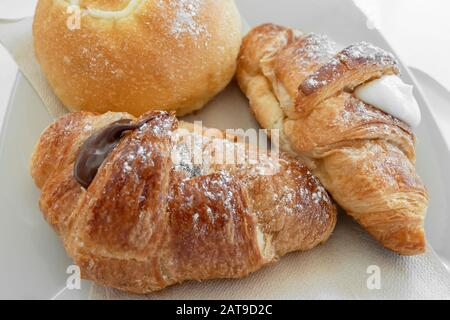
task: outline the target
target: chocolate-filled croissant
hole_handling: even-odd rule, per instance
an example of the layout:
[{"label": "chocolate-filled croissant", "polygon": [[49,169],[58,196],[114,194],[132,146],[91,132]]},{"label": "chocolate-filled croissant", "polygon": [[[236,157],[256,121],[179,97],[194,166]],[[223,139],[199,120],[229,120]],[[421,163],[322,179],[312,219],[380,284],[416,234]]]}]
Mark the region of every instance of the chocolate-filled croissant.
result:
[{"label": "chocolate-filled croissant", "polygon": [[337,203],[375,238],[388,248],[403,255],[413,255],[425,251],[424,220],[428,202],[427,192],[416,172],[414,165],[415,160],[414,137],[409,126],[400,120],[358,99],[353,92],[355,88],[380,77],[400,74],[394,55],[367,43],[353,45],[339,51],[334,43],[325,36],[313,34],[305,34],[300,31],[271,24],[266,24],[255,28],[244,39],[238,63],[237,79],[241,88],[249,99],[251,108],[262,127],[269,129],[279,129],[282,149],[303,160],[309,168],[321,181]]},{"label": "chocolate-filled croissant", "polygon": [[[194,132],[189,124],[178,122],[176,118],[165,112],[144,114],[139,120],[126,113],[108,113],[101,115],[82,112],[68,114],[46,129],[40,138],[31,161],[31,173],[38,187],[42,189],[40,207],[46,219],[62,238],[67,253],[81,269],[82,277],[104,285],[136,293],[148,293],[187,280],[201,280],[219,278],[239,278],[257,270],[291,251],[311,249],[327,240],[334,228],[336,220],[336,210],[328,195],[319,182],[300,162],[282,154],[276,162],[277,170],[270,174],[262,174],[260,166],[273,166],[274,158],[269,154],[262,163],[221,164],[207,159],[198,165],[187,150],[186,137],[200,138],[196,153],[205,151],[218,141]],[[114,132],[114,139],[108,136],[114,148],[108,148],[94,175],[82,173],[89,168],[85,148],[92,148],[106,132]],[[105,130],[117,124],[127,124],[129,130],[117,135],[117,129]],[[248,146],[227,140],[231,144]],[[186,128],[183,134],[179,134],[181,128]],[[80,180],[87,188],[81,187]]]}]

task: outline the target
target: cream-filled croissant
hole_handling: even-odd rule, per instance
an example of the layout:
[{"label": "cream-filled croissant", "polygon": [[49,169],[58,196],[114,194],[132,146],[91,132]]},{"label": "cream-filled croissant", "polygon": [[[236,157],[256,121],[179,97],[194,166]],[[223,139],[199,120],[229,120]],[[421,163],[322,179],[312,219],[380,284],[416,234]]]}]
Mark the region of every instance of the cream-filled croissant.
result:
[{"label": "cream-filled croissant", "polygon": [[249,99],[251,108],[262,127],[270,129],[280,129],[281,145],[284,150],[302,159],[317,176],[340,206],[360,223],[369,233],[386,247],[402,255],[415,255],[425,251],[424,219],[428,203],[427,191],[415,171],[415,138],[410,127],[420,121],[420,112],[410,92],[406,94],[402,91],[405,86],[398,77],[399,71],[395,58],[390,54],[370,44],[362,43],[348,47],[341,51],[327,37],[314,34],[304,34],[300,31],[269,24],[254,28],[244,39],[238,63],[237,77],[240,87]]},{"label": "cream-filled croissant", "polygon": [[[334,228],[336,220],[336,210],[328,195],[317,179],[298,161],[283,154],[277,159],[269,153],[260,156],[257,162],[243,161],[234,165],[205,156],[200,164],[193,157],[199,154],[211,154],[208,150],[219,142],[246,148],[250,146],[229,140],[213,139],[209,136],[194,132],[191,125],[179,122],[174,116],[164,112],[151,112],[137,119],[126,113],[108,113],[101,115],[83,112],[68,114],[46,129],[40,138],[31,161],[31,173],[38,187],[42,189],[40,207],[47,221],[59,234],[69,255],[81,269],[82,276],[103,285],[138,293],[148,293],[182,281],[221,278],[239,278],[257,270],[291,251],[310,249],[327,240]],[[195,152],[189,152],[192,141],[194,137]]]}]

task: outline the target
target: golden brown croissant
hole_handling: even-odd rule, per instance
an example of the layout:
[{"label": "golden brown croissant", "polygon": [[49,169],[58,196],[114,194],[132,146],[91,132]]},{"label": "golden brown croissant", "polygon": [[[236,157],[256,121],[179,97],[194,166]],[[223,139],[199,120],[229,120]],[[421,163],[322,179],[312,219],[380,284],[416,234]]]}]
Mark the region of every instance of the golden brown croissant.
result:
[{"label": "golden brown croissant", "polygon": [[414,135],[405,123],[357,99],[353,93],[355,87],[382,76],[399,73],[396,60],[392,55],[367,43],[356,44],[338,52],[335,44],[326,37],[314,34],[304,34],[300,31],[269,24],[254,28],[244,39],[238,63],[237,79],[242,90],[248,96],[252,110],[262,127],[270,129],[280,129],[281,148],[303,160],[312,172],[316,174],[338,204],[360,223],[374,237],[386,247],[402,255],[412,255],[422,253],[426,247],[423,224],[428,201],[427,193],[415,170]]},{"label": "golden brown croissant", "polygon": [[[272,175],[260,174],[260,166],[273,165],[270,154],[262,162],[228,165],[206,161],[198,165],[187,152],[186,136],[200,137],[199,152],[210,148],[213,140],[191,131],[178,135],[178,127],[190,129],[190,125],[179,122],[169,113],[148,113],[138,120],[125,113],[109,113],[102,115],[83,112],[68,114],[45,130],[37,145],[31,161],[31,173],[38,187],[42,189],[40,207],[46,219],[59,234],[69,255],[81,269],[82,276],[101,284],[137,293],[148,293],[182,281],[242,277],[259,269],[291,251],[310,249],[327,240],[334,228],[336,220],[336,210],[326,192],[315,177],[300,162],[282,154],[277,164],[279,170]],[[97,173],[85,190],[78,182],[74,168],[89,141],[99,133],[113,127],[121,119],[132,119],[133,123],[146,123],[123,135],[98,169]]]}]

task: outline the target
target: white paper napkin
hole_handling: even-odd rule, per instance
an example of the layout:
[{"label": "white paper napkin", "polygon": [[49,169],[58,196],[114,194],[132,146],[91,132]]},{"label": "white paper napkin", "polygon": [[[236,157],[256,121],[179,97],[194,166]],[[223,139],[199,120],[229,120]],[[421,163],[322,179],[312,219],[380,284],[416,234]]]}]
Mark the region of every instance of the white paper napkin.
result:
[{"label": "white paper napkin", "polygon": [[[91,294],[92,299],[259,299],[450,299],[450,276],[431,249],[424,255],[416,257],[401,257],[382,248],[348,217],[341,215],[337,227],[330,240],[323,245],[310,251],[302,253],[293,253],[283,258],[277,263],[243,279],[233,280],[218,280],[202,282],[189,282],[146,296],[131,295],[115,290],[99,286],[93,286]],[[380,276],[380,289],[376,288],[377,282],[375,278],[378,271]]]},{"label": "white paper napkin", "polygon": [[13,21],[0,19],[0,42],[10,53],[18,65],[20,70],[35,89],[38,94],[43,101],[49,112],[55,119],[67,113],[67,109],[62,104],[54,94],[47,81],[41,71],[35,57],[34,53],[32,37],[32,17],[28,17],[20,20]]},{"label": "white paper napkin", "polygon": [[[92,299],[276,299],[420,299],[450,299],[450,275],[431,248],[424,255],[416,257],[401,257],[384,249],[349,218],[344,215],[340,215],[338,226],[331,238],[327,243],[309,252],[291,254],[281,259],[278,263],[264,269],[244,279],[234,280],[221,280],[202,282],[188,282],[148,296],[139,296],[131,295],[111,289],[93,285],[91,295]],[[33,54],[31,29],[32,19],[29,18],[13,22],[0,21],[0,41],[11,53],[22,72],[36,90],[46,105],[50,114],[56,118],[67,112],[55,96],[41,72]],[[236,95],[236,90],[227,90],[217,98],[230,106],[227,112],[240,118],[240,125],[254,126],[254,120],[237,106],[242,97]],[[219,112],[224,108],[211,106],[205,112],[207,117],[215,116],[211,112]],[[246,119],[246,124],[242,124],[242,118]]]}]

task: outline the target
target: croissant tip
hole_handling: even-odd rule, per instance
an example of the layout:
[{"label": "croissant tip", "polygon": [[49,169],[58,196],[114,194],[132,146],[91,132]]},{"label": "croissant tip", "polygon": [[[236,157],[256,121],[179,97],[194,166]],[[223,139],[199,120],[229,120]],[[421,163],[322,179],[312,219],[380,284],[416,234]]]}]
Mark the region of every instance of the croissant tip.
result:
[{"label": "croissant tip", "polygon": [[397,251],[401,256],[413,256],[420,255],[426,253],[426,241],[419,241],[421,242],[413,243],[408,243],[407,246],[400,247],[393,251]]},{"label": "croissant tip", "polygon": [[415,230],[402,230],[394,235],[392,233],[389,237],[385,238],[390,240],[388,241],[385,240],[381,242],[386,248],[402,256],[414,256],[424,254],[426,251],[426,245],[425,234],[423,228]]}]

